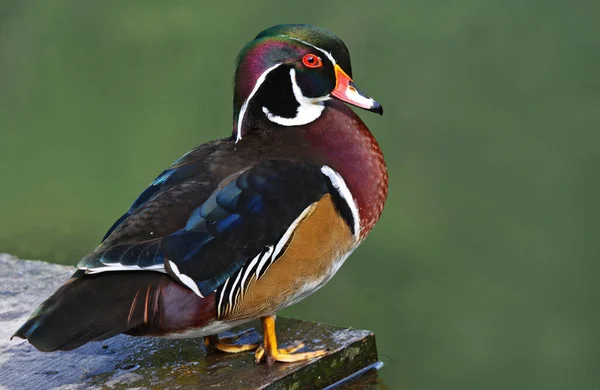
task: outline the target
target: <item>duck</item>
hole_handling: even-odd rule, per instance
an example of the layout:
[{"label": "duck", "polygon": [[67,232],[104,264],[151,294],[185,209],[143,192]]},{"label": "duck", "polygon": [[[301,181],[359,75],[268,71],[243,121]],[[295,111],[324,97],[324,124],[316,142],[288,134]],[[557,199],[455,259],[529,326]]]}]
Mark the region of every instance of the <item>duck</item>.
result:
[{"label": "duck", "polygon": [[[388,174],[381,148],[363,121],[348,105],[383,115],[383,106],[360,91],[353,81],[349,51],[342,40],[326,29],[304,24],[282,24],[265,29],[240,51],[235,72],[232,133],[229,137],[202,144],[183,155],[155,178],[118,220],[110,227],[97,248],[78,262],[76,271],[69,280],[37,308],[13,336],[25,339],[40,351],[72,350],[92,341],[104,340],[120,334],[174,338],[204,337],[206,344],[228,353],[254,351],[256,363],[294,362],[321,357],[327,350],[301,351],[303,343],[280,349],[275,333],[276,313],[316,292],[334,276],[351,253],[363,242],[381,216],[388,192]],[[253,344],[236,344],[236,338],[219,338],[218,334],[254,319],[261,319],[263,342]]]}]

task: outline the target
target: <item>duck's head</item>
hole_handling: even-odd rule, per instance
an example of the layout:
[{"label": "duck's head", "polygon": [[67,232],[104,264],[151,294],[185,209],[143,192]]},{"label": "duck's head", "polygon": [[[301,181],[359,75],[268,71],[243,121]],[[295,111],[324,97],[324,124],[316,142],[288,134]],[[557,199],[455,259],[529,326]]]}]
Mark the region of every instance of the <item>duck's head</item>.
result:
[{"label": "duck's head", "polygon": [[349,52],[341,39],[324,29],[308,25],[294,24],[274,26],[263,31],[243,49],[239,56],[235,79],[234,108],[234,135],[238,141],[252,128],[261,123],[274,124],[282,126],[299,126],[318,120],[330,99],[337,99],[358,107],[381,114],[383,110],[380,104],[359,91],[353,82]]}]

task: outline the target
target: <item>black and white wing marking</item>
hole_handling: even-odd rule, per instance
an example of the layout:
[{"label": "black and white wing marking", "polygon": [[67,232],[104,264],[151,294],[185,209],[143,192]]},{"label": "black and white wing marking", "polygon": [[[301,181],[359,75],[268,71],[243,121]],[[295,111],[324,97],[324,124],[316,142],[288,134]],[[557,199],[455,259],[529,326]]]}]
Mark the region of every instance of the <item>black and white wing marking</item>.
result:
[{"label": "black and white wing marking", "polygon": [[[78,267],[90,273],[125,270],[149,270],[166,272],[201,296],[207,296],[226,282],[241,286],[245,275],[240,274],[237,283],[229,278],[246,264],[255,262],[254,272],[262,275],[284,247],[294,225],[311,204],[319,200],[325,193],[340,194],[332,179],[321,171],[322,167],[311,164],[282,160],[272,160],[260,163],[223,181],[222,185],[189,215],[186,227],[164,237],[136,242],[119,243],[99,250],[81,260]],[[356,224],[350,205],[341,197],[339,211],[355,234]]]}]

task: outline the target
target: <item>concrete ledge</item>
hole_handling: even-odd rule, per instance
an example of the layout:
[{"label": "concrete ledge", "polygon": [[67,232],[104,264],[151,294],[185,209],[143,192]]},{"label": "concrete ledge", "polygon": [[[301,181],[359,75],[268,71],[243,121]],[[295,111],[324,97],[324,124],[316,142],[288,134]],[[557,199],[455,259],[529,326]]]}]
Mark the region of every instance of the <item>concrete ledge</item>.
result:
[{"label": "concrete ledge", "polygon": [[[330,352],[326,356],[307,362],[288,364],[277,364],[272,367],[254,364],[252,352],[233,355],[218,352],[208,353],[201,339],[174,340],[130,337],[123,335],[101,342],[90,343],[76,350],[67,352],[41,353],[21,339],[9,341],[11,335],[27,318],[34,308],[45,299],[71,275],[75,268],[37,261],[19,260],[9,255],[0,254],[0,388],[17,389],[150,388],[291,389],[324,388],[355,374],[372,373],[370,377],[352,385],[344,382],[344,388],[367,388],[376,386],[372,372],[379,367],[374,334],[368,331],[348,329],[278,317],[277,329],[279,340],[284,343],[305,341],[308,349],[329,348]],[[247,335],[244,342],[262,337],[254,332]],[[242,328],[254,327],[260,329],[258,322]]]}]

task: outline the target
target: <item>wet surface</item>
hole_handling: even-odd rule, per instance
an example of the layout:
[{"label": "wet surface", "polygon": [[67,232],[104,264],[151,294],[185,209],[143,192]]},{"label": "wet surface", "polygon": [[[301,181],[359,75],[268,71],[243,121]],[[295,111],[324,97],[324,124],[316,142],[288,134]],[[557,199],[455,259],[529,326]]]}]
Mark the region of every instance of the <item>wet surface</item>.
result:
[{"label": "wet surface", "polygon": [[[374,335],[368,331],[348,329],[278,317],[277,334],[281,347],[302,341],[307,344],[303,350],[329,349],[328,355],[312,361],[288,364],[277,364],[271,367],[255,364],[253,353],[229,354],[208,350],[201,339],[176,340],[132,337],[123,335],[101,342],[90,343],[74,351],[47,353],[39,352],[25,341],[18,339],[8,341],[12,333],[37,305],[67,279],[73,268],[40,262],[22,261],[0,255],[0,283],[5,291],[12,291],[14,295],[3,296],[0,302],[0,313],[8,314],[0,317],[0,388],[110,388],[117,389],[154,387],[171,388],[270,388],[289,388],[326,387],[378,361]],[[252,343],[261,339],[261,333],[254,331],[245,334],[237,343]],[[252,322],[233,332],[253,327],[260,330],[258,322]],[[221,336],[233,335],[225,331]]]}]

